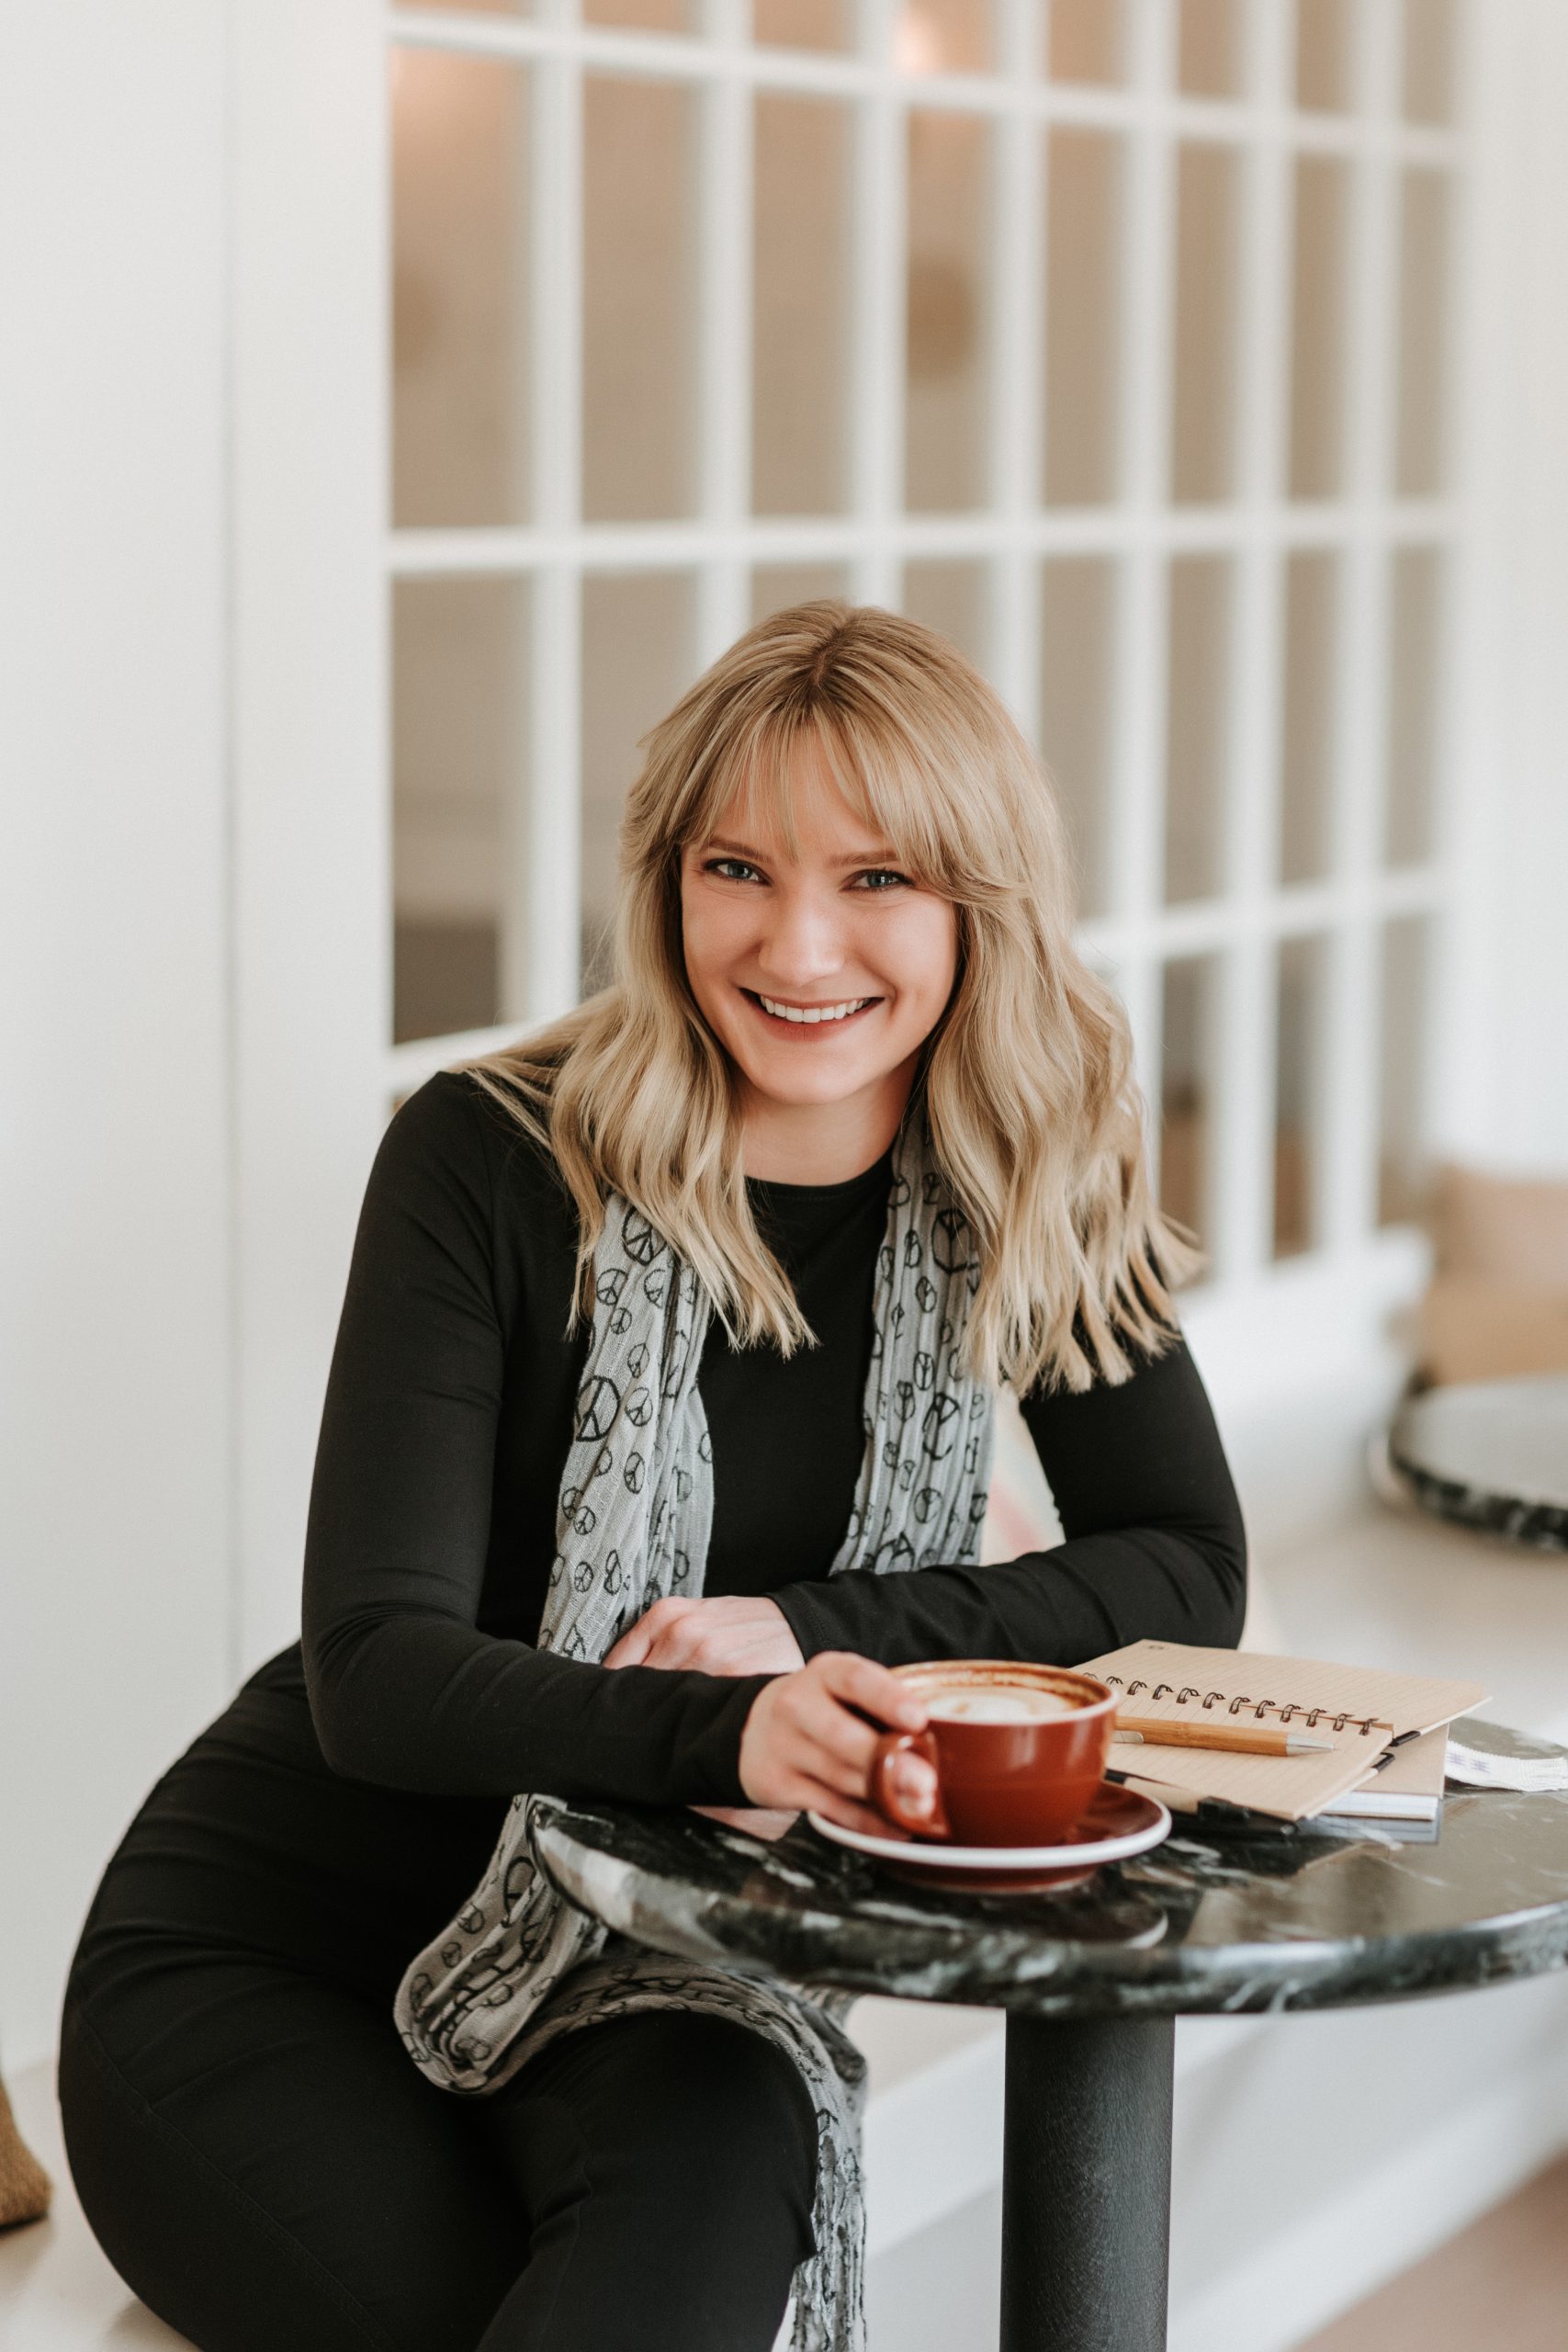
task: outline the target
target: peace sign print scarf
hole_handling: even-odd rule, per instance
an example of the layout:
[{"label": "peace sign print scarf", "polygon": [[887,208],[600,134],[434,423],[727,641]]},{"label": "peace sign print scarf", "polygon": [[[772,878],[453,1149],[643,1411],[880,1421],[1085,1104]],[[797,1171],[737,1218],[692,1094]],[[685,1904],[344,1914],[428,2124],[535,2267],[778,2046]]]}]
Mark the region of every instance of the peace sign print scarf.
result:
[{"label": "peace sign print scarf", "polygon": [[[396,2019],[415,2064],[441,2087],[479,2095],[497,2088],[560,2031],[635,2010],[673,2007],[728,2017],[764,2035],[795,2062],[817,2107],[819,2150],[813,2255],[795,2278],[794,2352],[862,2352],[863,2213],[858,2146],[864,2064],[840,2029],[849,1996],[802,1985],[761,1981],[640,1949],[562,1900],[536,1869],[528,1839],[533,1795],[514,1797],[483,1881],[449,1927],[412,1962],[397,1993]],[[557,1546],[539,1636],[540,1648],[594,1662],[660,1598],[701,1595],[713,1514],[712,1446],[697,1381],[712,1307],[692,1271],[637,1208],[613,1195],[592,1261],[595,1310],[558,1506]],[[992,1454],[995,1392],[964,1370],[964,1342],[980,1271],[972,1230],[932,1165],[923,1118],[907,1119],[894,1149],[886,1231],[877,1257],[870,1369],[863,1410],[866,1444],[850,1521],[829,1571],[898,1572],[976,1559]]]}]

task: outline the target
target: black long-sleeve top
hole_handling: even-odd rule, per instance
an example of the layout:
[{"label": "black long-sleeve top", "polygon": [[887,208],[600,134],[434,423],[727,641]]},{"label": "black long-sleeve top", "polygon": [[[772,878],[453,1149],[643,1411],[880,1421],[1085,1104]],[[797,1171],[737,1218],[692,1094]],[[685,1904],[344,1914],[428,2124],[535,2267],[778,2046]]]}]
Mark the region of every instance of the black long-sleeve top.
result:
[{"label": "black long-sleeve top", "polygon": [[[341,1774],[409,1791],[488,1798],[531,1788],[659,1803],[738,1803],[740,1729],[766,1679],[572,1662],[535,1648],[553,1554],[557,1503],[589,1332],[568,1338],[577,1216],[555,1163],[469,1078],[448,1073],[428,1082],[398,1111],[378,1153],[361,1216],[322,1421],[310,1507],[304,1591],[304,1669],[325,1760]],[[785,1360],[773,1344],[738,1351],[714,1318],[698,1374],[713,1444],[715,1500],[705,1592],[772,1596],[807,1654],[848,1647],[890,1664],[938,1656],[1008,1657],[1071,1663],[1142,1635],[1225,1645],[1239,1637],[1246,1546],[1235,1493],[1199,1374],[1179,1340],[1120,1386],[1032,1394],[1021,1401],[1066,1533],[1061,1545],[1000,1565],[829,1577],[860,1471],[876,1250],[885,1231],[891,1153],[849,1182],[821,1187],[748,1182],[759,1221],[784,1261],[818,1344]]]}]

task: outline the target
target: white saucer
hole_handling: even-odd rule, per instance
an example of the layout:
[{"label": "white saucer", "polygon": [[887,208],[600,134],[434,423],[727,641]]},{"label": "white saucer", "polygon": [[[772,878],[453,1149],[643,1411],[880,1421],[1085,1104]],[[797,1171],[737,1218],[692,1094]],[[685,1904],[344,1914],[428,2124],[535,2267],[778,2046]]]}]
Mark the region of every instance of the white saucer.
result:
[{"label": "white saucer", "polygon": [[1095,1826],[1092,1816],[1102,1808],[1099,1797],[1073,1840],[1030,1848],[965,1846],[880,1837],[832,1823],[812,1810],[807,1817],[823,1838],[876,1859],[938,1875],[949,1872],[1007,1873],[1059,1871],[1077,1873],[1139,1853],[1160,1842],[1169,1832],[1172,1819],[1167,1808],[1154,1800],[1108,1782],[1101,1797],[1114,1796],[1122,1803],[1105,1804],[1104,1812],[1121,1816],[1127,1824],[1110,1835],[1084,1835]]}]

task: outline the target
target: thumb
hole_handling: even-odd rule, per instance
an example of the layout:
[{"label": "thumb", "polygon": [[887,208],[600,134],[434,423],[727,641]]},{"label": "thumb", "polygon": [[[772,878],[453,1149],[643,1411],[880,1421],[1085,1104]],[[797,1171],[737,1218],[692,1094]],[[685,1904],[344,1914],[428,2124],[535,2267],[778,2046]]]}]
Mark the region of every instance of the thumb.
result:
[{"label": "thumb", "polygon": [[606,1654],[602,1662],[606,1668],[615,1668],[643,1663],[648,1654],[652,1637],[647,1628],[647,1620],[643,1619],[635,1623],[621,1635]]}]

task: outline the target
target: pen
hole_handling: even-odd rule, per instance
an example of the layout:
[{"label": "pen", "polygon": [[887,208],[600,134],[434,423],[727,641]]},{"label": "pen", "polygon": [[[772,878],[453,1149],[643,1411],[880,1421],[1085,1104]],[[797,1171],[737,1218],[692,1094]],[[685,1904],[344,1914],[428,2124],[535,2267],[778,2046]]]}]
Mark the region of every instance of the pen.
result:
[{"label": "pen", "polygon": [[1168,1720],[1119,1714],[1113,1738],[1132,1744],[1155,1744],[1273,1756],[1289,1756],[1333,1752],[1334,1742],[1277,1725]]}]

